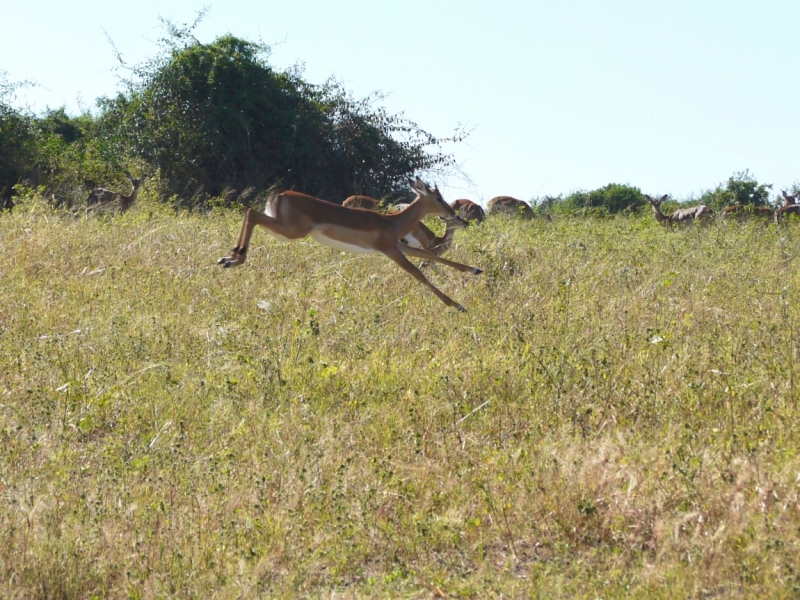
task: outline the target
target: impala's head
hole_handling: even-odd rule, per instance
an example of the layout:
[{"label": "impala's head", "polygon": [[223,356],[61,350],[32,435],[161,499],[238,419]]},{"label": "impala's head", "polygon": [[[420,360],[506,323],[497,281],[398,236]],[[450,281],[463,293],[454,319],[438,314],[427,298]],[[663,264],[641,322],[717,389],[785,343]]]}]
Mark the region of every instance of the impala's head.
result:
[{"label": "impala's head", "polygon": [[789,194],[784,190],[782,194],[785,201],[785,206],[797,204],[797,200],[800,193]]},{"label": "impala's head", "polygon": [[649,203],[653,206],[654,209],[659,210],[662,202],[668,198],[668,194],[664,194],[661,198],[655,199],[649,196],[650,195],[645,195],[645,197]]},{"label": "impala's head", "polygon": [[414,180],[408,179],[411,188],[417,195],[413,203],[423,202],[425,209],[425,214],[430,214],[440,216],[447,220],[453,220],[464,221],[449,204],[445,202],[437,186],[432,188],[424,182],[418,176]]},{"label": "impala's head", "polygon": [[128,171],[125,171],[125,174],[128,179],[133,187],[136,191],[149,175],[145,174],[138,178],[134,178]]}]

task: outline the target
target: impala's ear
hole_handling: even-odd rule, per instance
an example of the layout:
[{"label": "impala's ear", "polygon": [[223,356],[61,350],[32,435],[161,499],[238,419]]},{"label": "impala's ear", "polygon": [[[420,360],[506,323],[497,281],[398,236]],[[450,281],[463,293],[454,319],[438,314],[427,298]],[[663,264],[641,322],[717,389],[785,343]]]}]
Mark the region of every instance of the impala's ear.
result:
[{"label": "impala's ear", "polygon": [[782,194],[784,198],[788,198],[789,197],[786,191],[784,190],[783,189]]},{"label": "impala's ear", "polygon": [[653,199],[649,196],[650,195],[645,194],[645,198],[650,202],[652,202]]},{"label": "impala's ear", "polygon": [[668,194],[666,194],[662,196],[659,201],[662,202],[668,198]]}]

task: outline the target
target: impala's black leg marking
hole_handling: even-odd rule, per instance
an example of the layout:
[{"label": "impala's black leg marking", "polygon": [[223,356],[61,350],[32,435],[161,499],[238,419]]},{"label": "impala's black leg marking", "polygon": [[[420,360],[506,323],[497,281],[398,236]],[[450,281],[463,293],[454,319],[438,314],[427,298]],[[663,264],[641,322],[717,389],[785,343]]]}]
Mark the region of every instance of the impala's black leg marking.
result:
[{"label": "impala's black leg marking", "polygon": [[247,252],[247,248],[241,248],[237,246],[232,249],[232,253],[231,257],[224,257],[218,260],[218,264],[221,264],[225,268],[231,267],[241,263],[245,257]]}]

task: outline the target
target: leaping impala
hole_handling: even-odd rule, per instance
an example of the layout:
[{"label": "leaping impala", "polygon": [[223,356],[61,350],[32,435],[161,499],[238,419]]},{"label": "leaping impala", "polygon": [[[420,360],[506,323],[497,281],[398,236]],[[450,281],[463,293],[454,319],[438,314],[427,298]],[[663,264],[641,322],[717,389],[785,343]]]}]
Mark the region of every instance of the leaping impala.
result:
[{"label": "leaping impala", "polygon": [[452,246],[454,236],[456,229],[464,228],[468,227],[468,223],[461,219],[446,219],[446,226],[444,236],[438,236],[423,223],[421,221],[414,230],[405,236],[402,241],[406,244],[410,246],[427,250],[436,255],[440,256]]},{"label": "leaping impala", "polygon": [[[445,232],[444,236],[438,236],[420,221],[413,230],[401,238],[402,243],[412,247],[430,251],[439,257],[452,246],[455,230],[459,228],[466,228],[468,223],[462,219],[447,219]],[[366,196],[350,196],[341,205],[348,208],[355,208],[381,212],[382,204],[379,200]],[[411,204],[403,203],[389,206],[385,214],[395,214],[407,209]],[[450,206],[458,213],[456,208],[451,202]],[[426,264],[423,260],[422,266]]]},{"label": "leaping impala", "polygon": [[699,221],[705,224],[708,220],[714,216],[713,210],[705,205],[699,205],[679,209],[671,213],[666,215],[661,212],[660,207],[661,203],[669,197],[665,195],[658,199],[654,199],[647,195],[645,197],[651,205],[657,222],[668,227],[675,224],[687,224]]},{"label": "leaping impala", "polygon": [[422,272],[407,259],[406,255],[441,263],[463,272],[482,273],[481,269],[446,260],[426,250],[409,247],[400,240],[415,228],[426,214],[440,215],[452,219],[460,219],[442,197],[437,188],[432,188],[417,178],[408,182],[417,197],[406,210],[395,214],[384,215],[367,210],[351,209],[293,191],[275,192],[267,199],[264,214],[251,208],[246,209],[238,241],[230,257],[224,257],[217,261],[225,267],[235,267],[245,262],[249,243],[255,226],[260,225],[276,238],[285,241],[298,240],[310,235],[319,243],[341,251],[356,253],[381,253],[390,258],[408,273],[427,286],[447,305],[464,312],[464,307],[450,298],[429,282]]}]

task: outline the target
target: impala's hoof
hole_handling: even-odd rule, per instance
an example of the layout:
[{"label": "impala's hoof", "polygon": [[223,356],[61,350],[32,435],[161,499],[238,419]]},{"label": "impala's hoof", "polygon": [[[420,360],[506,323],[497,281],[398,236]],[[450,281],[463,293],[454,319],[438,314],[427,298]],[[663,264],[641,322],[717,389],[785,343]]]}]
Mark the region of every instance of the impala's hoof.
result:
[{"label": "impala's hoof", "polygon": [[483,273],[483,270],[481,269],[475,268],[474,267],[473,272],[475,275],[479,275],[479,274]]},{"label": "impala's hoof", "polygon": [[459,312],[467,312],[465,308],[460,304],[456,303],[454,306]]},{"label": "impala's hoof", "polygon": [[218,260],[217,264],[224,264],[229,260],[227,257],[223,257]]}]

